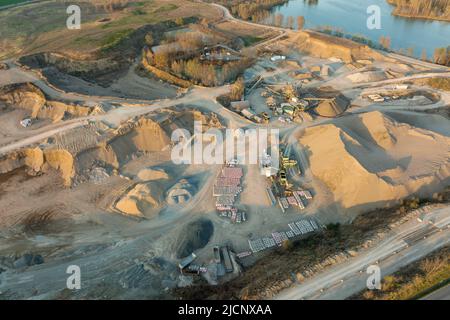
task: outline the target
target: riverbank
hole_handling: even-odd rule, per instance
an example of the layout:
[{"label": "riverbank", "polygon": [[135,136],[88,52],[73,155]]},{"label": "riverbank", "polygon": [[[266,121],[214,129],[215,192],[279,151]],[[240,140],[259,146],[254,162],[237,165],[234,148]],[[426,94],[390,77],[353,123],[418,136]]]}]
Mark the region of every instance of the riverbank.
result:
[{"label": "riverbank", "polygon": [[[436,49],[445,48],[449,45],[450,31],[450,23],[439,20],[399,17],[400,14],[408,15],[406,11],[396,11],[399,15],[394,14],[395,7],[385,0],[363,0],[351,3],[344,0],[323,0],[314,5],[308,2],[298,1],[289,1],[287,4],[275,7],[271,12],[272,16],[264,21],[269,24],[275,20],[273,17],[283,17],[284,25],[288,24],[288,20],[296,22],[298,16],[304,16],[304,29],[320,30],[330,28],[339,32],[357,37],[365,38],[373,44],[383,42],[387,49],[419,58],[426,56],[427,60],[432,61],[436,55]],[[371,5],[377,5],[380,9],[382,28],[371,30],[366,28],[368,15],[366,8]],[[348,19],[349,15],[353,19]],[[298,26],[294,22],[294,27]]]},{"label": "riverbank", "polygon": [[[437,0],[427,8],[426,9],[426,4],[431,2],[428,0],[416,0],[415,2],[419,5],[422,11],[428,11],[428,13],[420,13],[416,11],[420,9],[414,8],[412,2],[406,2],[403,0],[385,0],[391,5],[396,6],[392,13],[393,15],[405,18],[411,19],[415,19],[432,20],[450,22],[450,9],[448,9],[450,6],[450,1],[446,0]],[[434,8],[430,6],[432,5],[437,6],[441,6],[440,11],[444,11],[442,15],[438,16],[433,15],[438,8]]]},{"label": "riverbank", "polygon": [[446,22],[450,22],[450,18],[444,19],[437,17],[433,17],[417,15],[411,15],[399,13],[396,13],[394,10],[392,14],[395,16],[404,18],[409,19],[429,20],[436,21]]}]

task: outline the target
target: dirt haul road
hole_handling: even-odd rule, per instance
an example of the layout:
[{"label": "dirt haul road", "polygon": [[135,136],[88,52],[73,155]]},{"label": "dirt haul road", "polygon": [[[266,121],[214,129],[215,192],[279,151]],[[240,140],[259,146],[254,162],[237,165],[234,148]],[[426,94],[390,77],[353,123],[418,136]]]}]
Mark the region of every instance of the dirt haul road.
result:
[{"label": "dirt haul road", "polygon": [[380,267],[382,276],[387,275],[445,245],[450,243],[450,205],[442,208],[427,209],[419,209],[418,213],[424,210],[427,212],[422,223],[415,219],[409,221],[392,230],[389,236],[380,243],[346,262],[334,266],[323,272],[318,274],[302,283],[280,292],[275,298],[279,300],[324,299],[344,299],[366,288],[367,277],[366,270],[369,265],[376,265]]},{"label": "dirt haul road", "polygon": [[[53,124],[40,129],[36,132],[30,130],[30,136],[5,146],[0,147],[0,155],[40,142],[44,139],[69,130],[85,125],[90,121],[104,121],[114,126],[120,125],[120,123],[133,117],[143,115],[156,110],[181,104],[196,103],[222,115],[230,121],[229,125],[236,127],[258,126],[237,114],[223,107],[216,102],[216,98],[230,90],[229,86],[216,87],[214,88],[194,87],[185,95],[178,98],[153,101],[109,97],[91,96],[65,92],[49,85],[34,72],[30,70],[25,70],[10,62],[10,70],[3,71],[0,83],[4,85],[8,84],[25,82],[29,81],[35,84],[48,95],[51,99],[64,99],[80,101],[85,103],[92,102],[103,103],[107,104],[116,103],[122,104],[123,106],[109,111],[105,114],[79,118],[66,121],[63,123]],[[362,84],[355,84],[351,88],[381,86],[395,83],[403,81],[434,77],[449,77],[450,73],[435,72],[437,73],[418,74],[401,78]],[[426,107],[428,109],[437,108],[448,102],[448,97],[443,94],[444,99],[440,102]],[[373,106],[359,112],[370,111],[384,108],[381,106]],[[261,75],[264,77],[268,77],[278,73],[276,71]],[[395,109],[411,109],[414,107],[397,107]],[[420,106],[416,109],[425,109]]]},{"label": "dirt haul road", "polygon": [[[151,102],[147,105],[125,106],[113,109],[105,114],[88,116],[66,121],[62,123],[53,124],[40,129],[38,133],[34,132],[30,132],[30,136],[10,144],[0,147],[0,155],[37,143],[56,134],[61,133],[88,124],[89,121],[103,121],[113,126],[117,126],[131,118],[147,114],[156,110],[174,106],[180,104],[192,104],[203,103],[211,109],[217,112],[220,107],[215,100],[216,97],[225,93],[229,90],[228,86],[213,88],[195,88],[188,94],[181,98],[175,99],[168,99],[156,102]],[[237,121],[242,119],[231,113],[227,113],[229,119]]]}]

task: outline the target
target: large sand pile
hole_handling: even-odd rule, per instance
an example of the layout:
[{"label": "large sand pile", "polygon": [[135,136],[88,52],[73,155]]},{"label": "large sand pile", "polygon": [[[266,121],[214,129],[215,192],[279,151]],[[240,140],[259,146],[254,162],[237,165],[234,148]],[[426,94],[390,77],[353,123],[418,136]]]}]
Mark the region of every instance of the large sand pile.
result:
[{"label": "large sand pile", "polygon": [[149,183],[140,183],[137,184],[123,196],[116,204],[116,209],[127,215],[140,216],[140,217],[145,215],[146,211],[152,208],[157,207],[160,202],[161,194],[161,190],[155,186],[153,186]]},{"label": "large sand pile", "polygon": [[44,150],[44,165],[47,165],[54,169],[58,170],[60,172],[63,179],[65,183],[65,185],[69,186],[75,173],[74,170],[74,159],[71,153],[65,150],[57,149],[51,149],[49,150]]},{"label": "large sand pile", "polygon": [[367,72],[363,72],[351,74],[346,77],[353,83],[364,83],[382,81],[388,79],[387,74],[383,71],[365,71]]},{"label": "large sand pile", "polygon": [[296,39],[292,40],[297,43],[300,49],[307,52],[313,56],[323,58],[338,58],[348,63],[356,60],[372,58],[382,61],[385,60],[384,56],[371,49],[366,45],[360,44],[347,39],[334,37],[319,32],[311,31],[305,31],[303,32],[296,32]]},{"label": "large sand pile", "polygon": [[167,173],[162,169],[159,169],[146,168],[142,169],[138,172],[137,176],[141,181],[145,181],[164,180],[169,179],[169,177]]},{"label": "large sand pile", "polygon": [[108,142],[108,144],[112,149],[119,163],[122,164],[130,160],[130,157],[137,152],[155,152],[160,151],[170,144],[170,137],[163,129],[160,124],[150,119],[142,118],[137,122],[126,128],[121,128],[115,138]]},{"label": "large sand pile", "polygon": [[341,94],[339,95],[338,95],[334,98],[330,100],[322,101],[319,104],[316,109],[317,114],[318,114],[325,117],[336,117],[340,115],[345,112],[345,111],[348,107],[350,103],[350,102],[346,97]]},{"label": "large sand pile", "polygon": [[[355,213],[384,205],[412,194],[429,195],[450,182],[450,121],[443,117],[437,116],[432,119],[440,129],[435,131],[425,125],[428,115],[397,112],[386,114],[379,112],[370,113],[337,119],[332,123],[306,129],[300,140],[309,158],[310,168],[314,176],[321,180],[333,193],[335,201],[348,213]],[[403,121],[405,117],[409,121]]]},{"label": "large sand pile", "polygon": [[315,110],[316,113],[322,116],[327,117],[336,117],[342,114],[348,108],[350,104],[350,100],[339,91],[331,87],[320,87],[322,88],[312,89],[308,90],[307,94],[312,94],[315,98],[320,98],[319,103]]},{"label": "large sand pile", "polygon": [[54,122],[60,121],[67,117],[77,117],[86,116],[95,112],[95,113],[102,112],[98,107],[88,107],[66,103],[59,101],[48,101],[42,91],[34,85],[30,83],[23,83],[19,84],[10,85],[0,88],[0,106],[8,108],[17,108],[27,110],[32,118],[45,119],[50,119]]},{"label": "large sand pile", "polygon": [[45,105],[46,99],[44,95],[38,87],[28,83],[24,83],[26,84],[10,85],[0,88],[0,101],[4,106],[29,110],[34,118],[36,117],[40,109]]},{"label": "large sand pile", "polygon": [[74,166],[74,159],[71,153],[63,149],[49,149],[43,150],[38,147],[34,148],[27,148],[17,152],[14,152],[3,157],[0,161],[0,173],[10,172],[16,169],[24,166],[29,168],[36,172],[46,172],[53,169],[58,171],[66,186],[70,186],[75,173]]}]

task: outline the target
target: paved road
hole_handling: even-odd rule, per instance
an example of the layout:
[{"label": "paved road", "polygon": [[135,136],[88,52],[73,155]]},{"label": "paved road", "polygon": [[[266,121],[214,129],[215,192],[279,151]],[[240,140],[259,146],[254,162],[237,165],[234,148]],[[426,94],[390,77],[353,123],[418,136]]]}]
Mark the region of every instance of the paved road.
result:
[{"label": "paved road", "polygon": [[421,66],[426,68],[437,69],[444,69],[442,70],[448,69],[447,67],[429,62],[424,61],[411,57],[409,57],[402,55],[394,53],[388,53],[387,56],[401,61],[407,63],[416,65]]},{"label": "paved road", "polygon": [[243,20],[234,17],[227,8],[219,4],[211,3],[209,4],[222,10],[224,20],[246,24],[255,27],[262,28],[266,28],[275,31],[279,32],[279,35],[272,38],[268,39],[253,46],[253,48],[258,48],[267,45],[272,42],[276,42],[285,36],[290,32],[292,32],[292,30],[280,27],[272,26],[268,25],[264,25]]},{"label": "paved road", "polygon": [[414,219],[396,228],[380,243],[357,256],[337,265],[333,266],[300,284],[294,286],[279,293],[275,298],[282,300],[315,299],[344,299],[366,288],[367,275],[365,271],[369,265],[379,264],[382,276],[390,274],[402,267],[449,243],[450,243],[450,206],[434,209],[426,214],[423,222],[421,223]]},{"label": "paved road", "polygon": [[226,7],[222,5],[214,3],[209,3],[209,4],[218,8],[223,11],[223,15],[225,20],[233,21],[246,24],[252,26],[259,27],[259,28],[263,27],[274,30],[286,32],[290,30],[285,28],[267,25],[264,25],[243,20],[234,17]]},{"label": "paved road", "polygon": [[422,300],[450,300],[450,284],[446,286],[437,290],[423,298]]}]

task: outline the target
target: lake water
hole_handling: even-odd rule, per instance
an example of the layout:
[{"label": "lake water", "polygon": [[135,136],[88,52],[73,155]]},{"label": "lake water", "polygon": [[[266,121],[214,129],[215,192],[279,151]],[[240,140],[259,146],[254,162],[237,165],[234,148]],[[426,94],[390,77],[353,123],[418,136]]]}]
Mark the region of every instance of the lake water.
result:
[{"label": "lake water", "polygon": [[[378,42],[381,36],[390,36],[391,40],[391,48],[397,50],[401,49],[414,48],[414,54],[420,58],[423,49],[427,50],[428,56],[432,57],[435,48],[440,47],[446,47],[450,45],[450,23],[439,21],[411,19],[393,16],[392,14],[394,7],[390,5],[384,0],[290,0],[287,4],[274,8],[272,12],[276,14],[280,13],[284,15],[285,19],[289,16],[297,17],[298,16],[305,16],[305,28],[316,28],[322,26],[330,26],[340,28],[346,33],[363,35],[373,41]],[[371,5],[378,5],[381,10],[381,30],[369,30],[367,27],[367,20],[369,16],[366,9]]]}]

